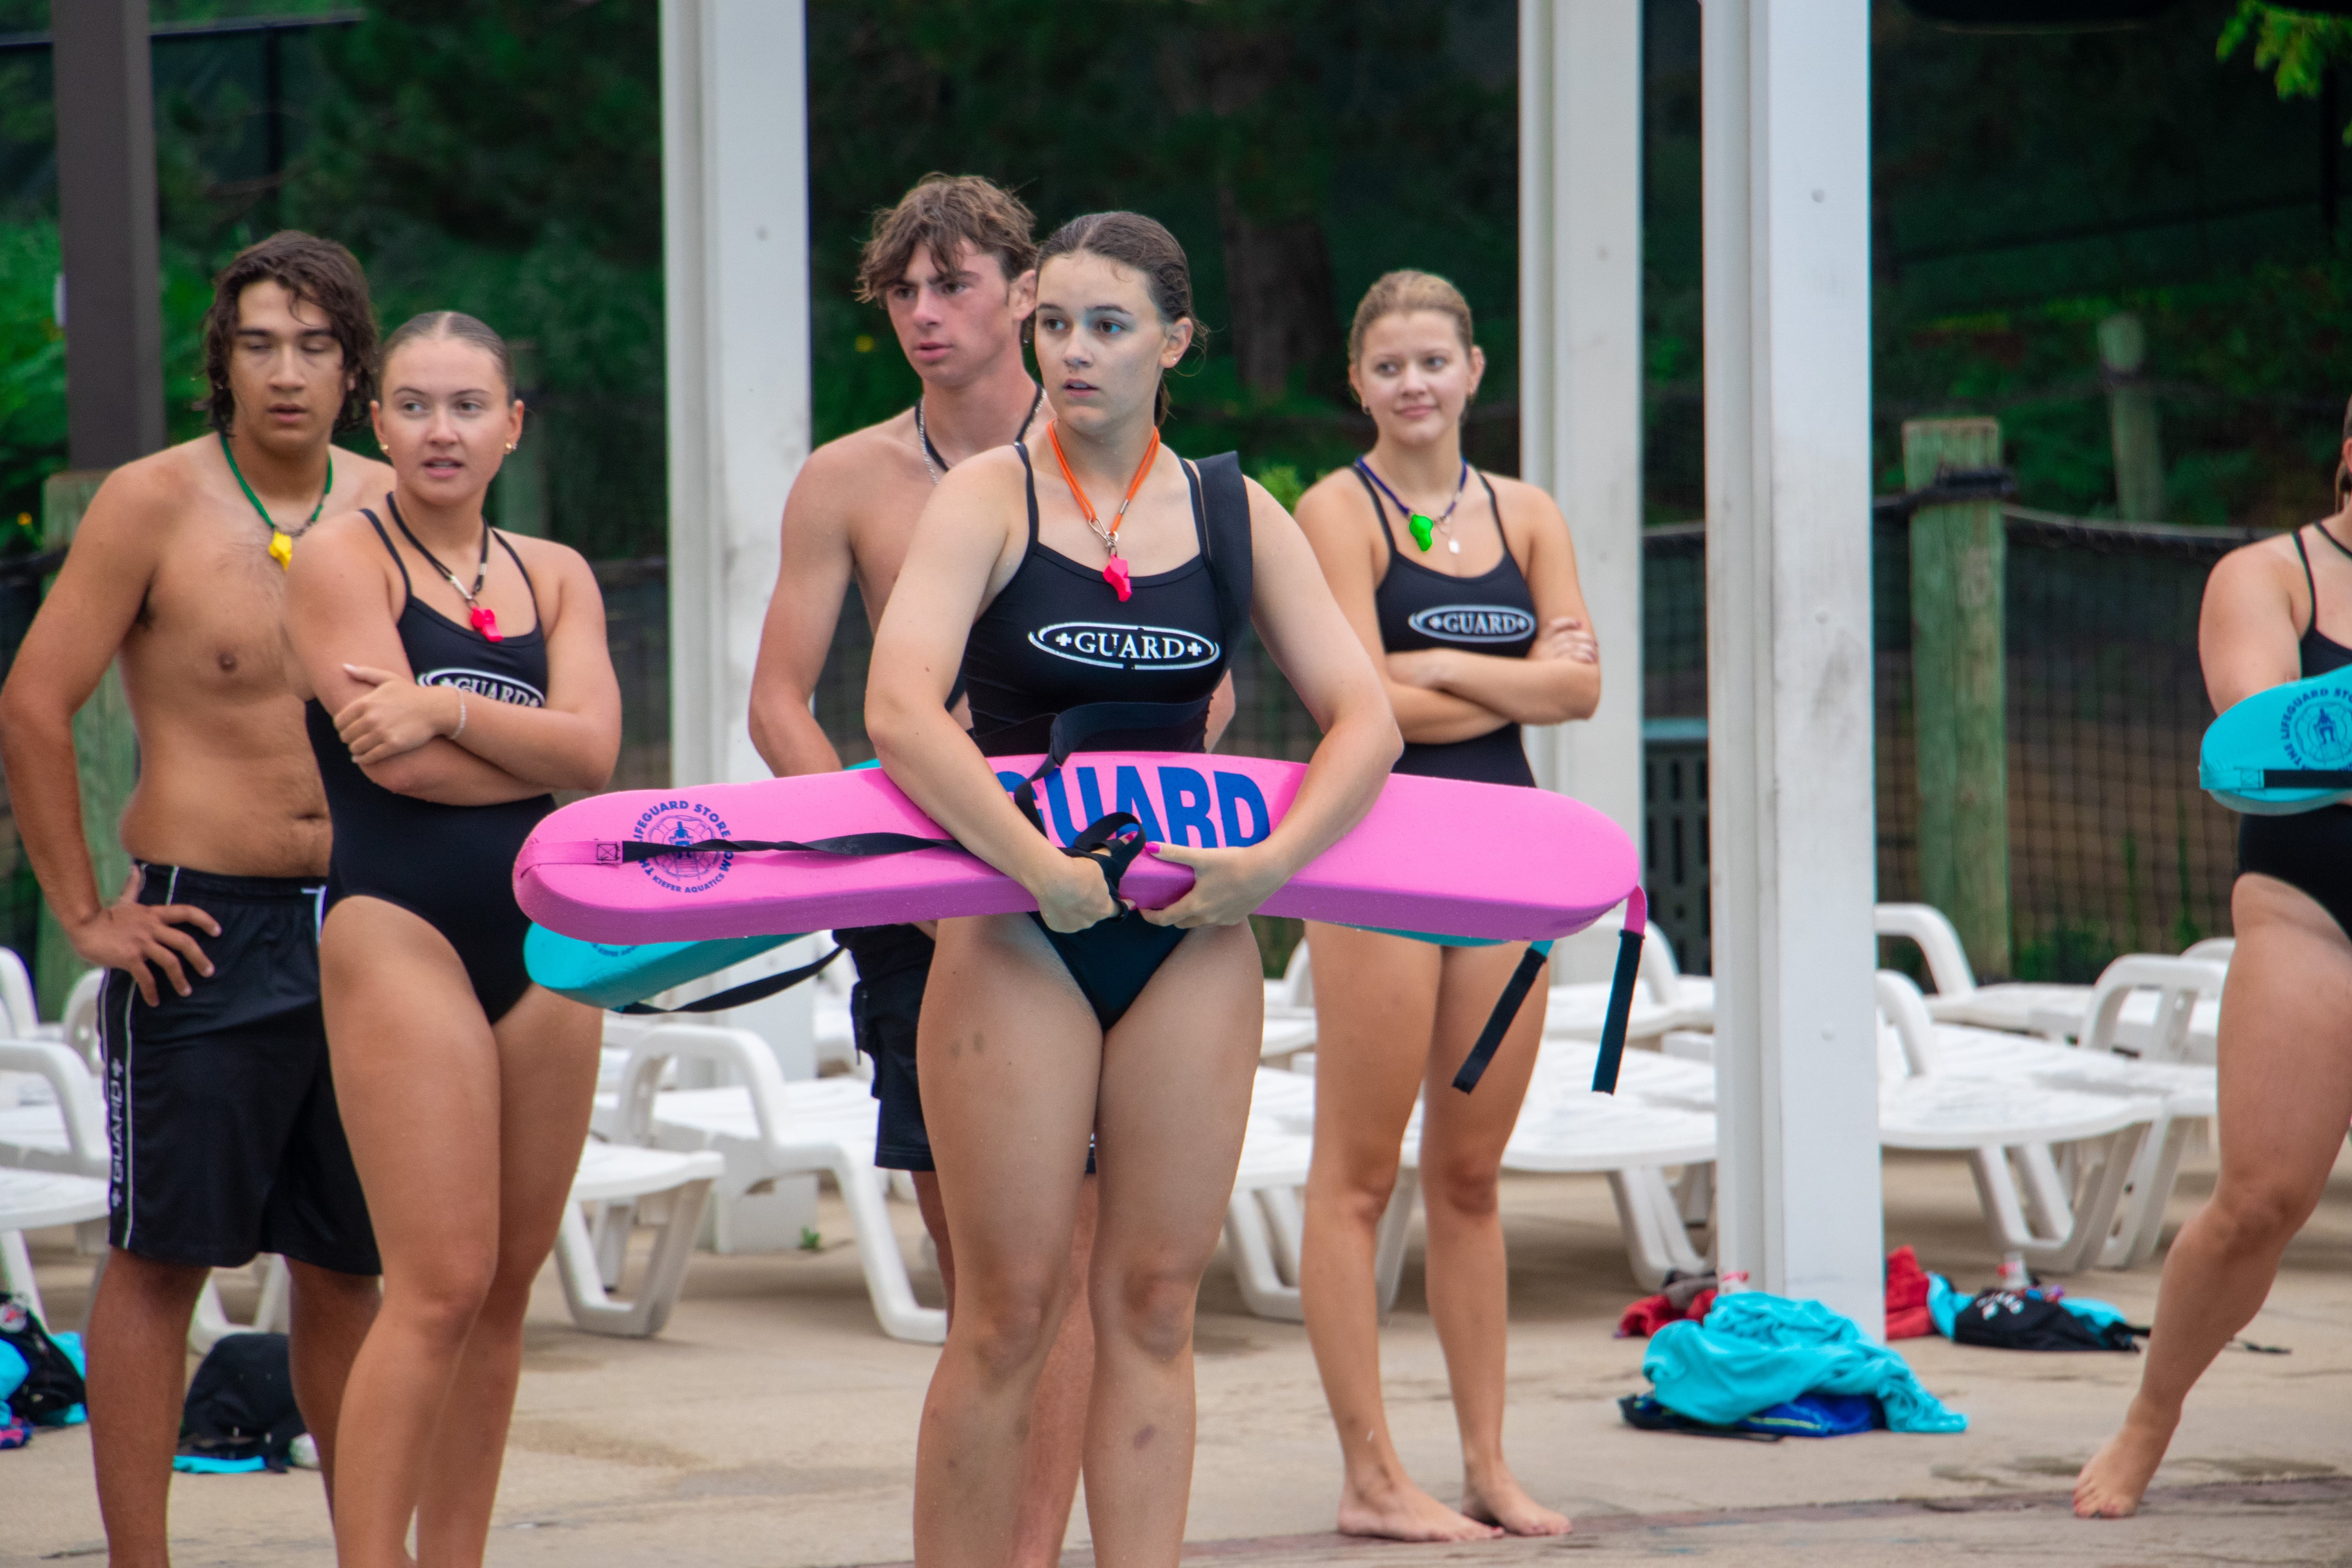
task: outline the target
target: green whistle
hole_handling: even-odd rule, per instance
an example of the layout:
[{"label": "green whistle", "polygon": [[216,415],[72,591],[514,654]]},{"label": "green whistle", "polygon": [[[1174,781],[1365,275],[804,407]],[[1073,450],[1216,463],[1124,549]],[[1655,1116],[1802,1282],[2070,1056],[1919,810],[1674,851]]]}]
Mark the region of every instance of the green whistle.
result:
[{"label": "green whistle", "polygon": [[1409,531],[1420,550],[1425,553],[1432,549],[1434,522],[1431,518],[1416,512],[1409,515],[1408,521]]}]

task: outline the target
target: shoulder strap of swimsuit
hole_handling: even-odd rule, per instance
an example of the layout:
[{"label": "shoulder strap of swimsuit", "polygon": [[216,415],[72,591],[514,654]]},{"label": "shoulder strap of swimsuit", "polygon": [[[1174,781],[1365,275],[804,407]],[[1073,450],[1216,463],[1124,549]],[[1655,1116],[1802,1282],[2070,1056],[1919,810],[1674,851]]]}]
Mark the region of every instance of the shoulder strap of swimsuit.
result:
[{"label": "shoulder strap of swimsuit", "polygon": [[509,556],[525,582],[527,592],[532,602],[535,626],[541,623],[541,609],[536,599],[535,585],[527,568],[511,544],[503,534],[492,529],[492,535]]},{"label": "shoulder strap of swimsuit", "polygon": [[1393,560],[1398,554],[1382,498],[1363,468],[1355,463],[1350,463],[1349,469],[1366,493],[1375,513],[1375,519],[1387,547],[1389,556]]},{"label": "shoulder strap of swimsuit", "polygon": [[1254,593],[1254,550],[1250,504],[1236,453],[1229,452],[1201,460],[1193,482],[1203,521],[1202,544],[1217,600],[1220,626],[1227,662],[1231,661],[1248,622]]},{"label": "shoulder strap of swimsuit", "polygon": [[413,597],[413,585],[404,562],[380,520],[373,510],[362,507],[362,514],[368,520],[399,570],[403,579],[404,598]]},{"label": "shoulder strap of swimsuit", "polygon": [[2311,616],[2305,636],[2316,629],[2318,616],[2318,605],[2315,581],[2311,563],[2301,536],[2301,529],[2296,529],[2292,535],[2292,542],[2303,566],[2311,599]]},{"label": "shoulder strap of swimsuit", "polygon": [[1475,468],[1471,470],[1478,478],[1488,497],[1506,559],[1509,560],[1517,573],[1525,581],[1525,570],[1513,551],[1507,532],[1503,526],[1501,518],[1499,498],[1488,476]]},{"label": "shoulder strap of swimsuit", "polygon": [[1024,442],[1016,439],[1013,444],[1024,465],[1027,513],[1028,546],[1033,552],[1037,545],[1039,534],[1039,512],[1034,475],[1034,468]]}]

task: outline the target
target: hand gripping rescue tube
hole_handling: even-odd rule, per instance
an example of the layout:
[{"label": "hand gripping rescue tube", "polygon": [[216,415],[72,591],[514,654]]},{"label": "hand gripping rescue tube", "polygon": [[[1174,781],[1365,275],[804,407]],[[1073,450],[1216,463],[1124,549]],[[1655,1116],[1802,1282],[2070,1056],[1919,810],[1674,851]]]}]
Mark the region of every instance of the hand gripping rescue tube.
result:
[{"label": "hand gripping rescue tube", "polygon": [[[1035,910],[1023,886],[955,844],[880,773],[868,771],[601,795],[564,806],[542,820],[517,859],[514,887],[522,910],[549,931],[592,944],[719,942],[796,931]],[[1348,924],[1509,942],[1569,936],[1638,893],[1636,852],[1623,831],[1590,805],[1547,791],[1397,774],[1364,819],[1275,893],[1261,912]],[[1166,908],[1192,886],[1191,870],[1141,852],[1149,842],[1240,847],[1263,840],[1287,809],[1306,772],[1304,764],[1198,752],[1087,752],[1053,769],[1038,755],[992,759],[1001,781],[1021,799],[1034,775],[1040,824],[1066,853],[1093,854],[1118,895],[1146,909]],[[1463,1072],[1474,1083],[1542,962],[1532,955]],[[1630,909],[1612,1018],[1622,1013],[1643,921]]]},{"label": "hand gripping rescue tube", "polygon": [[2238,813],[2286,816],[2334,804],[2352,790],[2352,667],[2266,689],[2232,705],[2209,726],[2200,747],[2200,784],[2222,805]]}]

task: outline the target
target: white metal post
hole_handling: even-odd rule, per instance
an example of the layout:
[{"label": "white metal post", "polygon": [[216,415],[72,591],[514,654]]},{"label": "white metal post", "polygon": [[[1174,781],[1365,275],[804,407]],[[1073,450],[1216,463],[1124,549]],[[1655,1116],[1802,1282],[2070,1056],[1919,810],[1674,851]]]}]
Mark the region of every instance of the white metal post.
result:
[{"label": "white metal post", "polygon": [[1642,510],[1642,0],[1523,0],[1520,8],[1521,478],[1549,490],[1561,506],[1575,542],[1581,583],[1600,640],[1604,678],[1602,704],[1589,721],[1528,731],[1527,748],[1538,782],[1599,807],[1641,843],[1643,832]]},{"label": "white metal post", "polygon": [[1708,630],[1714,946],[1718,1015],[1722,1264],[1766,1289],[1820,1300],[1881,1336],[1884,1297],[1871,910],[1874,882],[1870,584],[1869,8],[1866,0],[1703,0],[1703,119]]},{"label": "white metal post", "polygon": [[[759,633],[779,563],[778,521],[791,483],[812,447],[805,40],[803,0],[663,0],[661,15],[669,503],[671,773],[676,784],[751,781],[769,776],[748,738],[748,702]],[[719,1206],[712,1223],[724,1250],[762,1250],[793,1246],[814,1214],[813,1179]],[[710,1020],[751,1028],[769,1041],[790,1077],[814,1075],[814,995],[807,986]],[[730,983],[802,962],[812,947],[802,942],[726,974]]]}]

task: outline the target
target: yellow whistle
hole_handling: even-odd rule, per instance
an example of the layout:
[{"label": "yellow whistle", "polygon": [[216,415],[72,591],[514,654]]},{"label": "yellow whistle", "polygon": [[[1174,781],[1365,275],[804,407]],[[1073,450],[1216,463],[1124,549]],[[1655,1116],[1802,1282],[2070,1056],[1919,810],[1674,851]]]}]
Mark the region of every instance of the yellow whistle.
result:
[{"label": "yellow whistle", "polygon": [[292,539],[285,533],[273,529],[268,549],[269,554],[284,571],[289,567],[292,550]]}]

